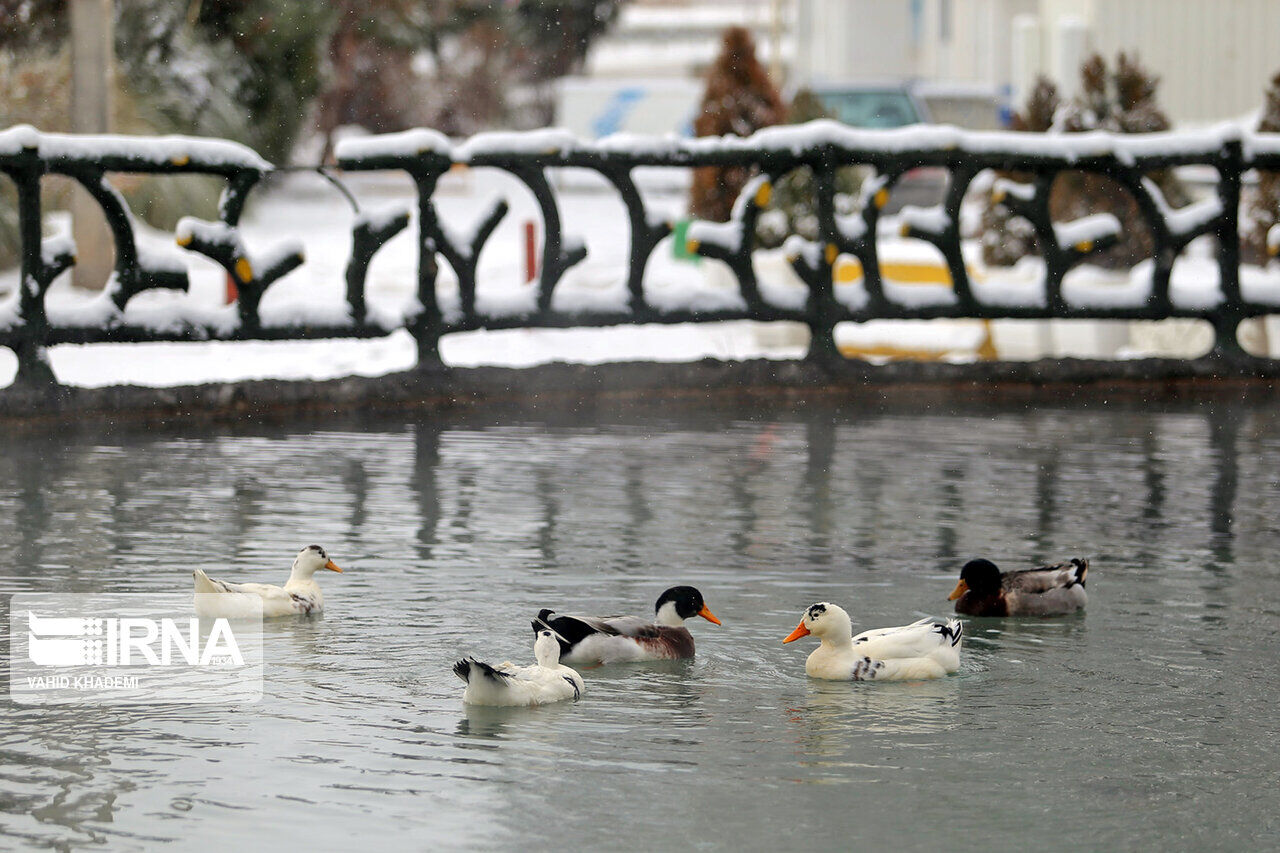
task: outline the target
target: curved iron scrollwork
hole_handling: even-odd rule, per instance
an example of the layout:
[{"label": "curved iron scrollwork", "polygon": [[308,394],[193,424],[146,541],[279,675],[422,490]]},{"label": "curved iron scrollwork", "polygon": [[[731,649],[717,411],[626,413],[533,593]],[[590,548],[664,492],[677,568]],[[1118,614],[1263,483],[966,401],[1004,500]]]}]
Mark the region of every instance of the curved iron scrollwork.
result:
[{"label": "curved iron scrollwork", "polygon": [[[840,322],[890,318],[1137,319],[1202,318],[1216,329],[1216,355],[1244,359],[1235,336],[1240,320],[1273,312],[1280,300],[1247,300],[1241,292],[1238,241],[1241,176],[1251,169],[1280,170],[1280,139],[1270,135],[1213,132],[1122,137],[1099,133],[1049,137],[1014,133],[974,133],[939,127],[864,132],[823,120],[796,127],[766,129],[749,138],[580,142],[558,131],[479,135],[457,145],[427,129],[350,141],[337,147],[339,166],[346,171],[402,170],[417,188],[418,306],[399,322],[417,339],[421,363],[436,362],[441,335],[482,328],[597,326],[730,320],[799,321],[812,330],[811,358],[838,361],[832,330]],[[376,253],[413,220],[408,210],[356,215],[346,276],[346,318],[264,324],[258,306],[271,285],[305,262],[299,245],[288,243],[257,255],[247,250],[237,229],[248,195],[274,168],[247,148],[226,141],[184,138],[74,137],[19,127],[0,132],[0,169],[17,188],[22,267],[20,292],[0,339],[19,356],[19,381],[53,383],[44,350],[60,343],[377,337],[394,327],[371,318],[365,295],[367,272]],[[108,172],[216,175],[226,180],[217,222],[184,219],[174,234],[179,245],[219,263],[238,292],[234,322],[187,319],[151,326],[128,321],[123,311],[133,296],[156,288],[187,290],[185,265],[138,251],[134,220],[123,198],[105,178]],[[634,178],[638,167],[688,169],[701,166],[743,167],[753,172],[727,223],[695,223],[687,229],[688,251],[726,263],[736,282],[738,298],[712,307],[656,305],[644,288],[645,271],[674,224],[651,214]],[[434,202],[440,179],[456,166],[498,168],[525,186],[541,214],[542,242],[535,297],[527,311],[490,316],[476,306],[480,255],[511,208],[498,199],[472,223],[446,223]],[[630,230],[625,306],[595,310],[558,310],[553,295],[567,272],[586,257],[587,247],[565,232],[549,170],[567,167],[595,171],[619,194]],[[116,243],[116,265],[97,325],[51,323],[44,304],[51,283],[75,262],[70,241],[41,238],[40,183],[49,174],[66,175],[82,185],[101,206]],[[1030,177],[996,180],[991,192],[1011,213],[1031,224],[1044,264],[1043,293],[1034,300],[993,299],[973,282],[962,249],[961,206],[979,174],[989,170]],[[902,234],[928,243],[940,253],[952,283],[944,299],[904,300],[886,285],[876,239],[885,201],[905,173],[922,165],[943,169],[950,178],[944,200],[934,208],[908,208],[899,215]],[[756,224],[778,179],[804,167],[812,171],[817,239],[790,237],[784,247],[792,268],[807,291],[802,300],[775,298],[757,279],[754,262]],[[1124,304],[1074,304],[1062,290],[1068,271],[1116,242],[1122,228],[1148,227],[1155,245],[1150,286],[1142,300]],[[1048,195],[1056,177],[1067,171],[1107,175],[1134,197],[1142,223],[1122,223],[1102,212],[1068,224],[1052,221]],[[1219,299],[1181,305],[1169,289],[1174,263],[1192,240],[1203,235],[1216,237]],[[1149,174],[1192,163],[1212,167],[1219,175],[1215,194],[1187,207],[1172,209]],[[852,214],[837,210],[835,172],[855,164],[875,173],[863,182],[861,203]],[[839,256],[852,256],[862,268],[861,289],[855,300],[837,293],[835,273]],[[441,259],[458,280],[458,306],[442,305],[436,294]]]}]

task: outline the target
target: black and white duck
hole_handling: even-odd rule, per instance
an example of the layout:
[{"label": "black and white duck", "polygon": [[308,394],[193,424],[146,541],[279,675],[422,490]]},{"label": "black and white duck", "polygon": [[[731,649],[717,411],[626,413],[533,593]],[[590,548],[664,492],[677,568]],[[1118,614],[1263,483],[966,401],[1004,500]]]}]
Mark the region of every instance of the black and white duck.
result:
[{"label": "black and white duck", "polygon": [[959,667],[963,630],[960,619],[938,620],[926,618],[904,626],[868,630],[854,637],[850,615],[843,608],[828,602],[818,602],[807,608],[798,627],[782,641],[789,643],[810,635],[820,639],[820,645],[806,660],[806,672],[810,677],[829,680],[884,681],[925,680],[939,678],[956,671]]},{"label": "black and white duck", "polygon": [[454,664],[453,672],[466,683],[462,701],[469,704],[493,706],[532,706],[579,699],[584,691],[584,681],[576,671],[560,663],[560,638],[544,624],[535,621],[534,664],[521,667],[508,662],[492,665],[467,657]]},{"label": "black and white duck", "polygon": [[695,652],[693,637],[685,626],[685,620],[698,616],[719,625],[720,621],[706,605],[700,592],[692,586],[677,586],[663,592],[655,603],[653,620],[631,616],[600,617],[569,615],[558,615],[550,609],[542,609],[537,616],[561,636],[561,659],[571,664],[588,665],[635,661],[680,659],[693,657]]}]

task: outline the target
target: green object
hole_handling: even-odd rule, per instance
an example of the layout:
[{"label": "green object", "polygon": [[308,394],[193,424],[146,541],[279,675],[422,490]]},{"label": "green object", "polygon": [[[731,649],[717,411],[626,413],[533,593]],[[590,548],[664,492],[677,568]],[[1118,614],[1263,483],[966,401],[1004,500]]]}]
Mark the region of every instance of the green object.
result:
[{"label": "green object", "polygon": [[696,264],[701,263],[702,257],[690,251],[688,243],[688,230],[692,220],[687,218],[683,218],[676,221],[673,227],[672,236],[672,243],[673,257],[677,260],[689,262]]}]

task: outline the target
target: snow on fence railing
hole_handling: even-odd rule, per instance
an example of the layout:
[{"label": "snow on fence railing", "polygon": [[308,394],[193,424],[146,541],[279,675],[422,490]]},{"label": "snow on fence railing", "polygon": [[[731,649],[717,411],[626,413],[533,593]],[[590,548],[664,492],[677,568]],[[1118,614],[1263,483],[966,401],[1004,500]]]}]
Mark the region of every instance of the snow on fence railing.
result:
[{"label": "snow on fence railing", "polygon": [[[0,132],[0,169],[17,187],[22,283],[9,306],[0,306],[0,344],[18,353],[18,381],[54,382],[44,350],[62,343],[377,337],[402,323],[417,341],[420,363],[438,362],[438,340],[447,333],[486,328],[598,326],[743,320],[802,322],[812,330],[811,357],[837,360],[833,329],[838,322],[887,318],[1158,319],[1195,316],[1214,326],[1217,354],[1243,358],[1235,333],[1241,320],[1278,310],[1280,294],[1240,292],[1239,215],[1242,176],[1251,169],[1280,170],[1280,136],[1243,133],[1236,128],[1124,136],[1099,132],[1063,135],[963,131],[938,125],[871,131],[822,120],[803,125],[769,128],[748,137],[687,139],[616,136],[587,144],[560,130],[480,134],[458,143],[425,129],[342,141],[335,152],[341,170],[400,170],[412,177],[418,196],[417,306],[403,321],[371,317],[365,301],[365,277],[374,254],[411,221],[407,211],[356,216],[344,313],[264,325],[257,306],[270,285],[303,263],[301,249],[291,241],[255,256],[246,250],[237,227],[248,194],[274,168],[251,150],[223,140],[46,134],[24,126]],[[231,313],[190,311],[133,321],[123,311],[133,295],[155,288],[187,290],[185,265],[138,251],[132,213],[106,177],[107,172],[216,175],[226,180],[218,222],[183,219],[174,235],[179,246],[210,258],[223,267],[240,295]],[[688,251],[725,262],[737,280],[736,297],[713,305],[646,293],[642,280],[651,257],[674,224],[651,215],[633,177],[637,167],[687,169],[700,166],[742,166],[755,170],[727,223],[695,223],[687,230]],[[440,179],[458,164],[503,170],[528,187],[542,215],[542,251],[535,298],[522,313],[485,314],[476,302],[478,258],[509,206],[499,200],[472,223],[443,222],[433,199]],[[1077,304],[1063,296],[1063,279],[1072,267],[1113,244],[1124,223],[1102,211],[1065,224],[1051,220],[1048,193],[1057,174],[1076,170],[1108,175],[1132,195],[1155,244],[1148,288],[1099,303]],[[626,209],[630,230],[626,304],[607,307],[552,302],[565,272],[586,258],[586,246],[564,233],[548,169],[566,167],[595,171],[614,187]],[[74,247],[64,238],[41,239],[40,182],[53,173],[79,182],[102,207],[116,243],[116,269],[97,305],[72,319],[48,316],[44,299],[53,281],[74,263]],[[961,251],[960,206],[972,182],[986,169],[1029,176],[1022,182],[1002,178],[992,183],[993,194],[1035,230],[1046,270],[1037,297],[974,288]],[[906,208],[900,218],[902,233],[933,245],[942,256],[953,283],[942,298],[907,298],[884,282],[878,261],[877,224],[888,193],[905,172],[923,166],[940,167],[950,174],[944,201],[933,208]],[[818,240],[790,237],[785,245],[789,261],[807,290],[802,299],[780,298],[759,284],[752,261],[755,225],[776,181],[801,166],[813,170]],[[1170,273],[1180,253],[1201,234],[1216,237],[1217,294],[1182,301],[1171,296]],[[1208,166],[1218,173],[1215,196],[1174,210],[1148,175],[1186,164]],[[850,165],[867,165],[877,174],[864,182],[862,210],[852,214],[837,212],[835,171]],[[864,271],[858,294],[836,293],[833,271],[840,255],[854,256]],[[459,303],[442,306],[436,291],[441,259],[458,278]]]}]

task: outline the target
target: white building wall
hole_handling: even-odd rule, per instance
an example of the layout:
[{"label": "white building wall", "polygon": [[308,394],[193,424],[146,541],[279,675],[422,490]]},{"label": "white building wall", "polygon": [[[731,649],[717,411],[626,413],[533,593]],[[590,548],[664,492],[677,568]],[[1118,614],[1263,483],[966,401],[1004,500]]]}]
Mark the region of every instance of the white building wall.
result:
[{"label": "white building wall", "polygon": [[[1280,2],[1273,0],[1050,0],[1040,0],[1031,11],[1040,23],[1042,72],[1059,84],[1060,91],[1068,97],[1078,92],[1080,56],[1099,51],[1111,64],[1118,52],[1136,53],[1143,65],[1161,77],[1159,99],[1175,125],[1193,125],[1240,117],[1258,109],[1267,83],[1280,67]],[[1067,25],[1070,20],[1083,24],[1084,33]]]},{"label": "white building wall", "polygon": [[[1000,93],[1035,79],[1032,68],[1015,80],[1015,18],[1030,15],[1038,21],[1039,48],[1021,51],[1021,60],[1035,57],[1040,67],[1034,71],[1052,77],[1067,97],[1077,90],[1079,59],[1096,49],[1111,61],[1119,50],[1136,51],[1143,63],[1161,76],[1160,99],[1175,124],[1190,125],[1240,117],[1259,109],[1267,82],[1280,68],[1280,0],[775,0],[725,0],[636,0],[624,7],[619,27],[591,53],[588,72],[597,76],[695,77],[716,55],[723,26],[743,23],[758,32],[762,60],[769,60],[769,24],[775,8],[784,12],[783,56],[788,65],[787,83],[798,86],[810,82],[908,80],[980,84]],[[1062,26],[1067,20],[1079,21],[1083,29]]]},{"label": "white building wall", "polygon": [[795,83],[852,80],[905,79],[916,76],[917,47],[914,43],[910,0],[796,0],[797,51],[794,78]]},{"label": "white building wall", "polygon": [[[1081,52],[1086,59],[1095,47],[1093,39],[1096,3],[1091,0],[1038,0],[1036,13],[1039,17],[1042,42],[1041,54],[1044,64],[1040,72],[1054,81],[1064,97],[1071,97],[1078,91],[1079,69],[1081,62]],[[1082,52],[1077,36],[1082,23],[1086,29],[1085,48]]]},{"label": "white building wall", "polygon": [[1280,0],[796,0],[806,33],[798,33],[800,75],[806,79],[860,79],[891,78],[986,84],[999,91],[1013,86],[1013,18],[1033,14],[1040,22],[1040,72],[1052,77],[1067,97],[1078,89],[1080,59],[1096,49],[1111,61],[1119,50],[1136,52],[1145,65],[1161,76],[1160,99],[1175,124],[1192,125],[1239,117],[1259,109],[1267,82],[1280,68]]},{"label": "white building wall", "polygon": [[1137,50],[1143,64],[1161,76],[1159,99],[1175,123],[1192,124],[1239,117],[1260,109],[1266,84],[1280,68],[1280,3],[1275,0],[1109,0],[1096,6],[1092,21],[1093,46],[1110,58],[1119,50]]},{"label": "white building wall", "polygon": [[[1011,50],[1012,22],[1016,15],[1036,12],[1037,0],[923,0],[920,4],[924,34],[919,51],[920,58],[916,75],[925,79],[947,82],[979,83],[997,88],[1009,85],[1011,77]],[[949,23],[949,33],[944,32],[944,22]]]},{"label": "white building wall", "polygon": [[798,0],[666,0],[635,0],[621,7],[617,24],[588,54],[585,70],[587,76],[618,78],[627,77],[689,79],[700,77],[720,52],[723,30],[733,26],[747,27],[755,35],[759,60],[768,67],[774,55],[774,12],[780,15],[781,52],[784,65],[790,62],[795,50],[791,32],[793,8]]}]

